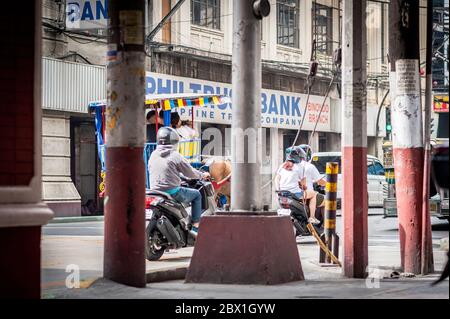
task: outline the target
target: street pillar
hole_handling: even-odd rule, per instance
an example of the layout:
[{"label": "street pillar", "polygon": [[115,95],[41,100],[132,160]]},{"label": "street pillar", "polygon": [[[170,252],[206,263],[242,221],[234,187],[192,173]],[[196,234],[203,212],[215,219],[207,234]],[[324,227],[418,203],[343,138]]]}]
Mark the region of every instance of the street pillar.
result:
[{"label": "street pillar", "polygon": [[42,66],[42,1],[26,0],[25,1],[8,3],[8,9],[0,10],[0,31],[2,35],[2,43],[0,65],[1,72],[0,81],[0,254],[0,299],[41,299],[41,228],[53,217],[53,213],[42,200],[42,101],[41,96]]},{"label": "street pillar", "polygon": [[431,133],[430,129],[431,119],[431,107],[433,102],[432,81],[432,66],[433,44],[433,6],[432,2],[428,2],[427,7],[427,24],[426,53],[426,84],[424,110],[423,109],[424,119],[423,123],[424,129],[424,145],[425,149],[424,154],[423,194],[422,209],[422,221],[421,274],[424,275],[434,272],[433,250],[432,243],[432,235],[430,209],[429,201],[430,197],[431,158]]},{"label": "street pillar", "polygon": [[342,125],[343,129],[342,133],[343,149],[342,168],[343,182],[342,211],[344,227],[344,247],[343,270],[345,276],[352,278],[363,278],[367,276],[368,256],[368,233],[367,229],[368,209],[367,180],[367,115],[366,92],[366,57],[367,53],[366,24],[366,0],[344,0],[343,49],[342,89],[343,93],[342,104]]},{"label": "street pillar", "polygon": [[[261,179],[260,175],[261,161],[261,152],[258,141],[261,115],[261,85],[262,81],[261,64],[261,21],[254,16],[252,1],[233,1],[233,60],[232,64],[233,106],[232,137],[231,141],[232,151],[232,167],[233,177],[231,181],[231,210],[243,210],[247,211],[260,209],[261,199]],[[243,137],[247,135],[247,141]]]},{"label": "street pillar", "polygon": [[423,189],[424,155],[420,83],[419,62],[420,55],[419,46],[419,2],[414,0],[391,0],[389,7],[390,35],[389,44],[391,67],[391,90],[393,94],[392,113],[392,125],[393,147],[399,229],[401,256],[401,264],[404,271],[409,273],[420,274],[421,268],[422,200]]},{"label": "street pillar", "polygon": [[107,82],[108,86],[106,116],[106,177],[105,212],[104,277],[123,284],[138,287],[145,287],[145,215],[145,167],[143,159],[143,154],[145,139],[145,55],[144,51],[145,19],[145,0],[131,0],[125,1],[111,0],[108,7],[110,19],[110,24],[108,28],[108,51]]},{"label": "street pillar", "polygon": [[288,216],[278,217],[276,212],[262,211],[261,190],[261,148],[258,142],[261,112],[261,19],[269,14],[270,5],[268,0],[233,0],[233,60],[232,65],[233,99],[232,150],[231,206],[231,212],[219,212],[214,216],[206,216],[201,219],[197,240],[185,282],[194,283],[241,284],[251,284],[272,285],[304,279],[292,224]]}]

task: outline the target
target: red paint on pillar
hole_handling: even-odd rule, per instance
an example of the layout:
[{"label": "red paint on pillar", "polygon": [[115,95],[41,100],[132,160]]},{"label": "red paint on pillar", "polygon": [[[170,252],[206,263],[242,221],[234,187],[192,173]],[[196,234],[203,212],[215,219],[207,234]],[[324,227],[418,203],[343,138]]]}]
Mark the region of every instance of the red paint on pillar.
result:
[{"label": "red paint on pillar", "polygon": [[343,179],[342,211],[344,226],[344,258],[343,267],[345,276],[352,278],[364,278],[367,276],[368,256],[368,228],[367,221],[368,217],[367,178],[367,149],[364,147],[343,147],[342,169]]},{"label": "red paint on pillar", "polygon": [[0,228],[0,272],[1,276],[0,283],[0,299],[7,298],[11,298],[40,299],[40,277],[41,267],[40,250],[41,226],[34,226],[32,227],[22,227]]},{"label": "red paint on pillar", "polygon": [[409,273],[420,274],[421,272],[422,210],[422,196],[423,190],[422,186],[423,180],[423,148],[394,148],[394,153],[397,207],[399,224],[399,228],[401,255],[401,264],[404,271]]},{"label": "red paint on pillar", "polygon": [[141,287],[145,286],[145,185],[145,168],[143,158],[143,148],[114,147],[106,149],[106,165],[107,169],[106,178],[104,254],[104,277],[130,286]]},{"label": "red paint on pillar", "polygon": [[[0,186],[28,186],[35,174],[34,169],[34,157],[27,155],[35,152],[34,134],[35,102],[35,87],[39,87],[40,83],[35,83],[36,63],[36,57],[39,52],[35,52],[35,44],[40,41],[33,31],[41,23],[35,19],[37,15],[36,8],[40,2],[28,0],[8,3],[8,10],[3,10],[0,21],[0,32],[3,38],[2,43],[0,65],[1,74],[0,79],[0,93],[2,104],[0,108],[0,136],[2,140],[0,144]],[[21,12],[12,23],[10,12],[20,12]],[[31,152],[24,156],[17,151],[25,148]],[[29,10],[22,10],[25,6]]]}]

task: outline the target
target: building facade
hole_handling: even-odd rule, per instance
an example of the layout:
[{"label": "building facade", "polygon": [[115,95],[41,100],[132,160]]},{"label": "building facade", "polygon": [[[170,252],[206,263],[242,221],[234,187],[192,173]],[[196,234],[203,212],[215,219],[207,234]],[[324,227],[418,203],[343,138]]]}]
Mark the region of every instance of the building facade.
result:
[{"label": "building facade", "polygon": [[[298,143],[310,143],[315,151],[340,151],[341,113],[340,76],[339,72],[325,100],[325,94],[336,68],[333,62],[333,51],[340,47],[342,32],[342,0],[278,0],[271,2],[271,15],[264,20],[261,33],[263,73],[262,117],[263,135],[263,185],[269,185],[262,190],[268,204],[272,204],[273,189],[270,183],[273,174],[283,160],[284,149],[292,144],[304,114],[304,122]],[[94,214],[102,211],[102,201],[98,198],[99,168],[95,140],[94,120],[87,110],[87,102],[106,98],[106,28],[99,22],[97,27],[87,30],[71,29],[67,27],[77,19],[94,20],[102,17],[105,1],[90,1],[91,8],[84,10],[76,17],[66,6],[66,1],[44,0],[43,5],[43,93],[43,185],[44,199],[59,216]],[[203,92],[231,95],[232,9],[232,0],[186,0],[170,19],[153,38],[147,40],[147,93]],[[379,1],[368,1],[367,14],[368,49],[367,115],[368,153],[382,157],[381,147],[385,132],[385,113],[382,108],[377,132],[376,120],[382,100],[388,89],[388,5]],[[231,124],[231,104],[198,111],[196,115],[196,127],[203,132],[204,145],[212,139],[207,128],[218,128],[224,132]],[[151,32],[179,1],[156,0],[147,2],[147,35]],[[311,59],[318,61],[318,72],[311,87],[311,96],[306,106],[309,68]],[[228,141],[224,138],[219,155],[229,155]],[[318,118],[317,131],[311,135]],[[385,105],[390,105],[387,97]]]},{"label": "building facade", "polygon": [[434,113],[432,116],[433,120],[432,137],[439,139],[449,139],[449,133],[449,52],[449,0],[433,0],[433,5],[434,9],[433,20],[434,30],[433,35],[433,53],[432,72],[433,84],[434,102],[433,107]]}]

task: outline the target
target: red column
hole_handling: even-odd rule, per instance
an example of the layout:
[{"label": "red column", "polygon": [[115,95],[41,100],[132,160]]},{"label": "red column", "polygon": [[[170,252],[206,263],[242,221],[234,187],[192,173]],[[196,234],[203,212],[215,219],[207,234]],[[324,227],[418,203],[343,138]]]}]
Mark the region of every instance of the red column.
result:
[{"label": "red column", "polygon": [[396,191],[401,251],[401,262],[405,272],[420,274],[421,270],[422,203],[424,161],[423,137],[419,66],[419,1],[405,0],[392,0],[390,4],[390,31],[391,80],[393,139]]},{"label": "red column", "polygon": [[41,143],[41,58],[41,1],[27,0],[25,1],[8,3],[8,9],[0,10],[0,31],[2,35],[2,43],[0,65],[0,232],[0,298],[40,298],[41,250],[40,252],[41,227],[52,217],[52,213],[45,204],[41,204]]},{"label": "red column", "polygon": [[132,0],[124,1],[110,0],[109,5],[110,26],[108,41],[108,101],[106,111],[106,178],[105,215],[104,277],[128,285],[138,287],[145,287],[145,277],[145,169],[143,157],[145,138],[145,65],[144,39],[145,31],[145,0]]},{"label": "red column", "polygon": [[344,248],[343,269],[345,276],[353,278],[363,278],[367,275],[368,257],[368,229],[367,220],[368,216],[367,187],[367,130],[366,93],[365,89],[366,79],[366,29],[365,25],[366,9],[366,0],[344,0],[344,15],[346,23],[344,23],[343,62],[342,78],[343,83],[342,118],[342,139],[343,143],[342,170],[343,181],[342,210],[344,226]]}]

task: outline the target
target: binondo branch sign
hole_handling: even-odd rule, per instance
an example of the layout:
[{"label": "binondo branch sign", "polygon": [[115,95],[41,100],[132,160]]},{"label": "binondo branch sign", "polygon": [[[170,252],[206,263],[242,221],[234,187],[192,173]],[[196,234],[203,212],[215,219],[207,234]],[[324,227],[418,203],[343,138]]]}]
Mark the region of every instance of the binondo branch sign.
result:
[{"label": "binondo branch sign", "polygon": [[[297,129],[300,127],[307,98],[307,94],[301,94],[263,89],[261,95],[261,123],[262,127],[268,127],[288,129]],[[226,95],[232,98],[232,85],[227,83],[212,82],[189,78],[171,76],[162,74],[146,72],[146,94],[161,94],[192,93]],[[232,125],[232,102],[221,105],[212,105],[204,107],[194,108],[180,108],[178,111],[183,118],[189,118],[194,110],[196,120],[208,123]],[[324,97],[320,96],[311,95],[309,101],[302,129],[312,131],[320,112]],[[317,126],[317,131],[327,132],[331,131],[330,106],[330,98],[327,98]]]}]

